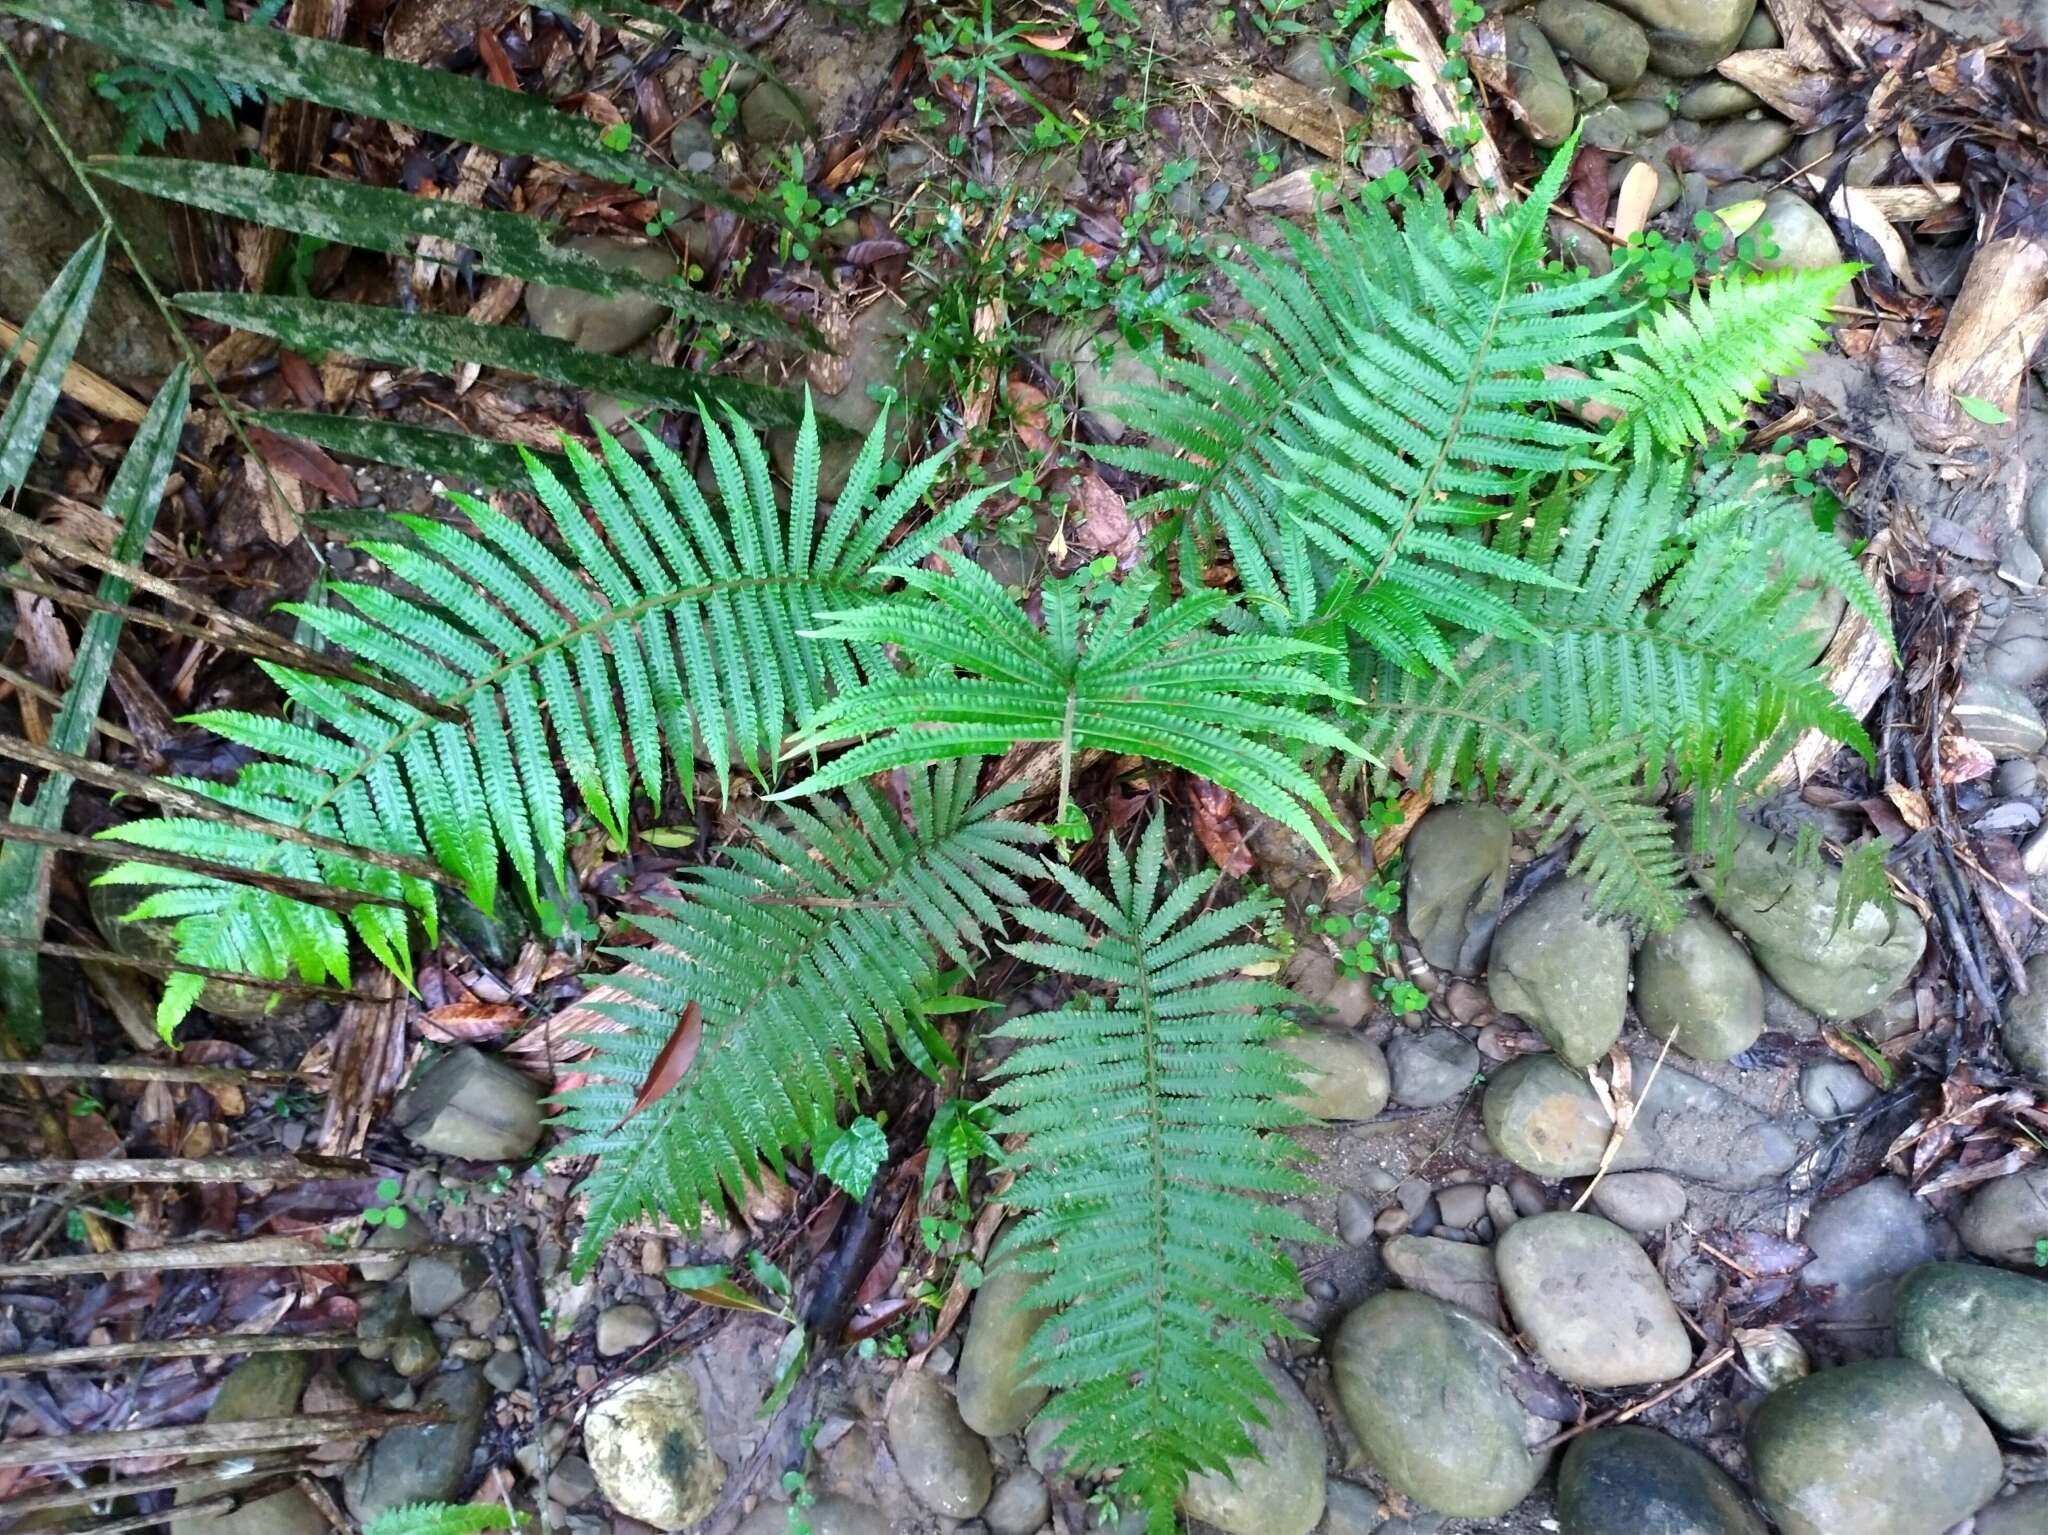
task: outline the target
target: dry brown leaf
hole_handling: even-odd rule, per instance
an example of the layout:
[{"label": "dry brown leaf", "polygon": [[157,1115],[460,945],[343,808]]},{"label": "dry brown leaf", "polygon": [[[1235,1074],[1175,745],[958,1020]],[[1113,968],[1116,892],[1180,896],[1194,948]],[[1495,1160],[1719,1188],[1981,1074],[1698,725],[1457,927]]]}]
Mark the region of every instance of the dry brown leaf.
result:
[{"label": "dry brown leaf", "polygon": [[1227,877],[1242,878],[1252,872],[1255,862],[1235,814],[1235,800],[1230,792],[1207,780],[1190,776],[1188,780],[1190,809],[1197,838],[1222,873]]},{"label": "dry brown leaf", "polygon": [[1139,544],[1139,529],[1127,511],[1124,499],[1092,469],[1082,471],[1074,480],[1073,510],[1078,519],[1073,542],[1085,553],[1092,555],[1110,554],[1115,556],[1119,569],[1127,569],[1134,558]]},{"label": "dry brown leaf", "polygon": [[422,1013],[418,1021],[419,1032],[438,1043],[479,1043],[498,1039],[519,1022],[523,1015],[519,1007],[509,1002],[455,1002]]},{"label": "dry brown leaf", "polygon": [[1840,93],[1844,78],[1834,72],[1804,68],[1792,52],[1783,48],[1741,51],[1723,58],[1716,67],[1721,76],[1752,91],[1756,96],[1801,127],[1811,127],[1821,109]]},{"label": "dry brown leaf", "polygon": [[1932,813],[1923,795],[1907,786],[1894,782],[1886,785],[1883,792],[1885,797],[1896,809],[1908,827],[1915,831],[1924,830],[1933,823]]},{"label": "dry brown leaf", "polygon": [[686,1006],[677,1026],[656,1056],[620,1124],[626,1123],[678,1086],[693,1063],[703,1038],[703,1021],[699,1005],[691,1000]]},{"label": "dry brown leaf", "polygon": [[266,464],[278,473],[319,489],[338,504],[352,507],[357,503],[358,495],[353,479],[343,467],[318,446],[274,432],[260,426],[251,425],[247,429],[249,441]]}]

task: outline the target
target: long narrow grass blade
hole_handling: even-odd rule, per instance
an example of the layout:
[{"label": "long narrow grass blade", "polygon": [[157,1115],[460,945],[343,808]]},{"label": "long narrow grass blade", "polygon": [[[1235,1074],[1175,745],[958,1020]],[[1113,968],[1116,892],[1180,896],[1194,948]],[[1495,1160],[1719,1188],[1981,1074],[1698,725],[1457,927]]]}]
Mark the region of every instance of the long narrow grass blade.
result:
[{"label": "long narrow grass blade", "polygon": [[[190,367],[181,364],[160,391],[121,464],[107,497],[105,512],[120,523],[113,548],[116,558],[130,562],[141,559],[174,460],[186,412]],[[82,753],[100,706],[121,625],[119,616],[97,611],[86,621],[75,657],[71,685],[51,731],[50,746],[58,752]],[[0,936],[32,942],[40,939],[48,907],[50,850],[25,841],[10,841],[0,848]],[[11,1031],[25,1047],[39,1042],[41,1019],[36,953],[17,949],[0,953],[0,1005]],[[74,779],[62,771],[52,773],[35,794],[16,797],[9,820],[40,831],[60,828]],[[112,603],[126,602],[130,589],[127,582],[109,574],[100,581],[99,596]]]},{"label": "long narrow grass blade", "polygon": [[[109,232],[104,227],[73,254],[27,318],[13,352],[24,355],[33,349],[4,412],[0,412],[0,496],[11,495],[23,482],[77,346],[104,267]],[[7,372],[6,361],[0,361],[0,380]]]},{"label": "long narrow grass blade", "polygon": [[410,254],[419,236],[439,237],[475,251],[478,266],[488,272],[610,297],[632,295],[653,299],[685,318],[727,327],[737,334],[774,342],[794,343],[806,339],[766,304],[722,301],[677,282],[663,283],[630,271],[607,269],[576,250],[551,243],[560,226],[534,217],[469,207],[451,199],[419,197],[399,189],[201,161],[122,157],[94,162],[91,174],[151,195],[332,242],[394,254]]},{"label": "long narrow grass blade", "polygon": [[606,148],[597,123],[559,111],[540,99],[461,75],[383,58],[367,51],[249,24],[217,21],[198,8],[163,9],[122,0],[0,0],[0,7],[131,58],[167,67],[199,67],[211,74],[370,119],[392,122],[492,148],[504,154],[531,154],[616,183],[641,181],[745,213],[751,206],[713,182],[636,155]]},{"label": "long narrow grass blade", "polygon": [[768,427],[795,426],[801,421],[802,403],[797,395],[738,380],[580,350],[571,344],[529,331],[479,324],[453,316],[404,313],[380,307],[268,296],[186,293],[172,299],[179,308],[231,326],[274,337],[294,351],[314,355],[332,351],[447,374],[466,361],[672,410],[729,407],[754,424]]}]

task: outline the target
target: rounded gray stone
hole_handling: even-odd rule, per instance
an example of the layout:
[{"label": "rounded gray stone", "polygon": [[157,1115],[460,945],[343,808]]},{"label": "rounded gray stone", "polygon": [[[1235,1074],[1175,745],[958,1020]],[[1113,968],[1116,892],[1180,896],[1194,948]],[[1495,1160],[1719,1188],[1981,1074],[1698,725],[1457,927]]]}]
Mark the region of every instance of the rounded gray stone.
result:
[{"label": "rounded gray stone", "polygon": [[2038,1082],[2048,1082],[2048,952],[2029,957],[2024,967],[2029,989],[2026,996],[2009,996],[2005,1000],[1999,1038],[2008,1058],[2015,1067]]},{"label": "rounded gray stone", "polygon": [[1436,969],[1465,974],[1481,969],[1498,920],[1506,883],[1512,828],[1504,813],[1490,804],[1461,804],[1435,808],[1421,817],[1406,845],[1406,923],[1424,958]]},{"label": "rounded gray stone", "polygon": [[2038,1166],[1986,1182],[1970,1196],[1956,1224],[1964,1247],[1974,1255],[1998,1263],[2028,1267],[2039,1267],[2039,1260],[2048,1250],[2040,1245],[2048,1236],[2048,1168]]},{"label": "rounded gray stone", "polygon": [[2041,1535],[2048,1530],[2048,1483],[2028,1488],[1996,1501],[1979,1512],[1974,1520],[1973,1535]]},{"label": "rounded gray stone", "polygon": [[1648,39],[1640,23],[1598,0],[1540,0],[1531,14],[1558,55],[1582,67],[1614,90],[1625,90],[1639,82],[1648,66]]},{"label": "rounded gray stone", "polygon": [[969,1519],[978,1514],[991,1497],[993,1473],[987,1446],[963,1421],[950,1388],[930,1372],[910,1368],[901,1375],[889,1395],[886,1411],[887,1437],[904,1482],[918,1502],[933,1513],[952,1519]]},{"label": "rounded gray stone", "polygon": [[1482,1063],[1477,1047],[1451,1028],[1427,1027],[1420,1031],[1398,1033],[1385,1045],[1385,1056],[1390,1073],[1392,1101],[1408,1107],[1433,1107],[1456,1100],[1472,1087]]},{"label": "rounded gray stone", "polygon": [[1533,1489],[1546,1467],[1549,1452],[1536,1449],[1555,1429],[1555,1422],[1529,1411],[1516,1394],[1517,1380],[1531,1368],[1500,1333],[1461,1310],[1410,1291],[1384,1291],[1347,1315],[1330,1342],[1331,1371],[1340,1406],[1372,1465],[1388,1485],[1418,1503],[1457,1517],[1484,1519],[1506,1514]]},{"label": "rounded gray stone", "polygon": [[1876,1096],[1876,1090],[1855,1066],[1844,1060],[1828,1060],[1809,1063],[1800,1071],[1799,1092],[1803,1106],[1816,1118],[1825,1121],[1848,1117],[1869,1104]]},{"label": "rounded gray stone", "polygon": [[1685,1328],[1648,1255],[1626,1231],[1597,1215],[1560,1211],[1522,1219],[1498,1240],[1494,1256],[1507,1309],[1541,1363],[1566,1381],[1600,1390],[1667,1381],[1685,1372],[1693,1358]]},{"label": "rounded gray stone", "polygon": [[428,1068],[398,1097],[392,1116],[407,1139],[422,1149],[471,1161],[509,1161],[525,1157],[538,1143],[542,1128],[539,1088],[516,1069],[469,1046],[457,1046]]},{"label": "rounded gray stone", "polygon": [[1628,998],[1630,945],[1625,926],[1595,913],[1587,886],[1569,877],[1549,883],[1503,920],[1494,942],[1488,973],[1489,994],[1495,1006],[1530,1023],[1568,1064],[1583,1067],[1603,1057],[1621,1033]]},{"label": "rounded gray stone", "polygon": [[1815,1256],[1799,1273],[1800,1286],[1823,1297],[1825,1315],[1837,1322],[1877,1327],[1890,1322],[1899,1281],[1907,1272],[1954,1249],[1941,1220],[1897,1178],[1884,1175],[1816,1205],[1799,1236]]},{"label": "rounded gray stone", "polygon": [[1610,1173],[1594,1184],[1591,1203],[1600,1214],[1625,1230],[1638,1233],[1658,1233],[1682,1217],[1687,1205],[1687,1193],[1682,1183],[1667,1174],[1653,1171]]},{"label": "rounded gray stone", "polygon": [[1020,1469],[1010,1474],[999,1484],[981,1516],[991,1535],[1036,1535],[1050,1516],[1050,1500],[1045,1482],[1034,1470]]},{"label": "rounded gray stone", "polygon": [[1701,173],[1723,179],[1736,177],[1759,167],[1789,147],[1793,138],[1790,128],[1777,119],[1750,120],[1738,119],[1721,124],[1692,150],[1692,168]]},{"label": "rounded gray stone", "polygon": [[1951,715],[1958,727],[2001,761],[2033,755],[2048,744],[2048,727],[2044,725],[2039,711],[2025,692],[1986,675],[1966,679],[1952,706]]},{"label": "rounded gray stone", "polygon": [[1391,1087],[1388,1065],[1380,1048],[1364,1036],[1327,1029],[1311,1029],[1275,1042],[1275,1047],[1309,1069],[1302,1076],[1302,1090],[1288,1099],[1295,1106],[1324,1120],[1363,1120],[1373,1118],[1386,1107]]},{"label": "rounded gray stone", "polygon": [[[622,352],[652,332],[671,312],[668,305],[654,295],[631,291],[610,295],[592,294],[579,289],[535,283],[525,289],[526,312],[535,330],[549,337],[568,342],[582,350],[608,354]],[[675,254],[660,242],[633,241],[613,236],[583,236],[562,242],[560,249],[582,257],[603,270],[630,273],[655,282],[664,282],[679,270]]]},{"label": "rounded gray stone", "polygon": [[1616,0],[1617,7],[1643,24],[1647,36],[1650,67],[1675,79],[1704,74],[1738,45],[1756,9],[1755,0]]},{"label": "rounded gray stone", "polygon": [[2048,1375],[2040,1367],[2041,1341],[2048,1336],[2048,1281],[1979,1264],[1937,1263],[1913,1271],[1899,1287],[1895,1328],[1899,1352],[1957,1384],[1986,1417],[2010,1434],[2026,1438],[2048,1434]]},{"label": "rounded gray stone", "polygon": [[2000,1453],[1987,1427],[1958,1388],[1916,1363],[1902,1358],[1856,1362],[1809,1377],[1768,1395],[1750,1422],[1748,1441],[1752,1471],[1764,1509],[1788,1535],[1940,1535],[1990,1500],[2003,1480]]},{"label": "rounded gray stone", "polygon": [[1670,930],[1647,937],[1636,954],[1634,1003],[1639,1020],[1650,1033],[1697,1060],[1718,1062],[1731,1058],[1752,1046],[1763,1030],[1763,995],[1760,975],[1747,950],[1722,924],[1704,912],[1692,912]]},{"label": "rounded gray stone", "polygon": [[1483,1245],[1402,1234],[1387,1239],[1380,1253],[1386,1268],[1403,1287],[1459,1307],[1495,1327],[1506,1326],[1493,1250]]},{"label": "rounded gray stone", "polygon": [[1038,1327],[1050,1313],[1019,1305],[1037,1277],[1014,1262],[999,1262],[991,1267],[973,1299],[957,1372],[957,1404],[960,1417],[973,1432],[992,1437],[1020,1431],[1048,1397],[1047,1387],[1030,1382],[1022,1357]]},{"label": "rounded gray stone", "polygon": [[1205,1472],[1190,1477],[1178,1501],[1182,1512],[1216,1527],[1224,1535],[1308,1535],[1322,1518],[1325,1506],[1325,1438],[1315,1410],[1286,1371],[1266,1359],[1259,1367],[1278,1400],[1259,1404],[1266,1423],[1249,1427],[1256,1456],[1231,1460],[1228,1474]]},{"label": "rounded gray stone", "polygon": [[1841,264],[1843,252],[1825,216],[1797,192],[1785,187],[1768,194],[1760,222],[1770,228],[1770,242],[1778,248],[1776,254],[1760,263],[1766,270],[1817,270]]},{"label": "rounded gray stone", "polygon": [[1758,107],[1761,103],[1754,93],[1732,81],[1721,79],[1708,79],[1696,84],[1681,94],[1677,107],[1677,115],[1690,121],[1707,122],[1738,115]]},{"label": "rounded gray stone", "polygon": [[1536,21],[1524,15],[1509,15],[1501,21],[1505,36],[1506,94],[1531,139],[1545,147],[1561,144],[1570,133],[1577,116],[1577,103],[1556,54]]},{"label": "rounded gray stone", "polygon": [[1558,1514],[1563,1535],[1766,1535],[1764,1524],[1737,1483],[1705,1456],[1663,1433],[1644,1427],[1625,1425],[1595,1430],[1573,1441],[1559,1469]]}]

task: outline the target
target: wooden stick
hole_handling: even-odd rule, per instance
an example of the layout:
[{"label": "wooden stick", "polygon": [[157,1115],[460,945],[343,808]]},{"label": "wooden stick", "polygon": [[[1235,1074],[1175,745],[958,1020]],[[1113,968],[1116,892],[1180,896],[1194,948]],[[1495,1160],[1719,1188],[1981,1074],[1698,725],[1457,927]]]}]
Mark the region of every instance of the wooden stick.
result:
[{"label": "wooden stick", "polygon": [[0,1061],[0,1077],[14,1076],[59,1079],[94,1079],[106,1081],[155,1081],[226,1085],[253,1083],[288,1083],[306,1080],[299,1072],[165,1064],[143,1061],[93,1063],[42,1059],[33,1061]]},{"label": "wooden stick", "polygon": [[120,1478],[84,1486],[58,1486],[39,1492],[10,1496],[5,1505],[5,1513],[12,1517],[43,1510],[106,1502],[145,1492],[218,1486],[227,1487],[251,1481],[292,1467],[288,1457],[241,1459],[208,1465],[199,1470],[183,1468],[135,1478]]},{"label": "wooden stick", "polygon": [[0,1355],[0,1374],[44,1371],[49,1369],[119,1363],[132,1360],[190,1357],[224,1357],[282,1352],[306,1352],[353,1348],[357,1336],[352,1330],[289,1335],[271,1334],[223,1334],[68,1348],[30,1354]]},{"label": "wooden stick", "polygon": [[240,1500],[232,1494],[223,1493],[193,1504],[179,1506],[173,1510],[145,1513],[107,1520],[88,1519],[63,1526],[53,1535],[119,1535],[123,1532],[149,1528],[179,1520],[206,1519],[229,1512],[237,1507]]},{"label": "wooden stick", "polygon": [[371,1437],[396,1428],[427,1426],[447,1422],[449,1416],[441,1410],[404,1412],[363,1411],[297,1415],[284,1419],[241,1422],[199,1423],[160,1428],[100,1431],[69,1435],[0,1441],[0,1468],[114,1460],[157,1455],[217,1454],[276,1449]]},{"label": "wooden stick", "polygon": [[[146,409],[123,390],[92,370],[74,361],[66,369],[60,385],[63,393],[97,414],[138,426],[146,417]],[[22,337],[19,327],[0,317],[0,353],[6,352]],[[33,341],[23,342],[18,356],[25,363],[32,361],[38,351]]]},{"label": "wooden stick", "polygon": [[0,1281],[37,1281],[77,1275],[259,1267],[350,1265],[389,1257],[388,1251],[327,1248],[292,1237],[263,1237],[91,1254],[65,1255],[28,1262],[0,1264]]},{"label": "wooden stick", "polygon": [[1687,1386],[1720,1369],[1735,1356],[1736,1350],[1731,1346],[1723,1349],[1683,1377],[1648,1398],[1623,1408],[1609,1410],[1559,1433],[1535,1446],[1538,1453],[1550,1450],[1591,1430],[1611,1422],[1625,1422],[1668,1399]]},{"label": "wooden stick", "polygon": [[1481,210],[1490,218],[1502,212],[1508,180],[1499,150],[1476,108],[1461,99],[1445,74],[1446,56],[1432,25],[1411,0],[1389,0],[1384,17],[1386,31],[1404,57],[1399,67],[1407,75],[1421,114],[1444,143],[1453,144],[1461,130],[1476,125],[1479,135],[1459,169],[1465,180],[1472,185]]},{"label": "wooden stick", "polygon": [[0,934],[0,950],[33,952],[47,957],[71,959],[87,964],[159,975],[187,973],[209,980],[287,994],[323,996],[341,1000],[356,1000],[360,994],[343,988],[294,980],[276,980],[243,972],[219,970],[204,966],[144,959],[110,950]]},{"label": "wooden stick", "polygon": [[363,1178],[371,1175],[366,1164],[307,1161],[293,1156],[237,1158],[86,1159],[82,1160],[43,1159],[0,1163],[0,1187],[71,1183],[176,1183],[259,1182],[282,1183]]}]

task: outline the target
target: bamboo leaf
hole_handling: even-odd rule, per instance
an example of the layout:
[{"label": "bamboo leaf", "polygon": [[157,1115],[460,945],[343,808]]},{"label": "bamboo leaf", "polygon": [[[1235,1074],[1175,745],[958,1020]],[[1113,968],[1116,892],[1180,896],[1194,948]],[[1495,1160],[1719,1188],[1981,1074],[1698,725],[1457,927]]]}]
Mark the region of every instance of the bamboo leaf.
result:
[{"label": "bamboo leaf", "polygon": [[716,183],[641,157],[605,149],[598,124],[555,109],[543,100],[469,77],[390,60],[360,49],[253,25],[220,21],[195,8],[168,11],[123,0],[0,0],[3,9],[97,44],[125,57],[171,68],[192,67],[276,94],[469,142],[512,155],[531,154],[613,182],[643,181],[744,213],[751,207]]},{"label": "bamboo leaf", "polygon": [[797,395],[738,380],[583,351],[572,344],[525,330],[479,324],[454,316],[404,313],[381,307],[269,296],[186,293],[172,299],[178,307],[229,326],[275,337],[289,349],[314,356],[332,350],[385,363],[447,373],[466,361],[673,410],[728,406],[755,424],[772,427],[798,425],[803,407]]},{"label": "bamboo leaf", "polygon": [[[419,471],[449,482],[492,488],[530,485],[521,448],[456,432],[360,417],[296,411],[259,411],[246,414],[249,421],[277,433],[320,446],[331,452]],[[568,479],[573,471],[564,455],[526,449],[557,478]]]},{"label": "bamboo leaf", "polygon": [[402,190],[209,162],[122,157],[96,161],[90,168],[93,175],[148,194],[332,242],[399,255],[411,254],[417,238],[432,235],[472,249],[484,271],[610,297],[636,294],[653,299],[686,318],[729,327],[734,333],[773,342],[794,343],[807,339],[765,304],[719,300],[680,283],[663,283],[630,271],[606,269],[576,250],[553,244],[559,225],[525,215],[472,208],[448,199],[419,197]]},{"label": "bamboo leaf", "polygon": [[0,382],[14,356],[32,347],[34,355],[25,362],[22,377],[0,418],[0,498],[12,494],[23,482],[61,388],[63,377],[71,362],[103,270],[109,231],[104,227],[73,254],[28,316],[14,349],[0,363]]},{"label": "bamboo leaf", "polygon": [[[186,412],[190,366],[183,363],[159,391],[109,489],[104,511],[120,523],[113,550],[116,560],[140,561],[175,457]],[[86,621],[73,665],[71,685],[51,731],[50,746],[61,753],[80,754],[86,749],[111,668],[122,619],[117,614],[96,612]],[[0,936],[32,942],[40,940],[48,904],[50,853],[47,847],[24,841],[8,841],[0,850]],[[0,954],[0,1003],[12,1031],[27,1045],[42,1032],[36,955],[32,950],[10,949]],[[60,828],[74,779],[66,772],[52,772],[33,796],[17,796],[9,818],[13,824],[50,832]],[[125,603],[131,591],[128,581],[106,574],[99,583],[98,597],[112,603]]]}]

